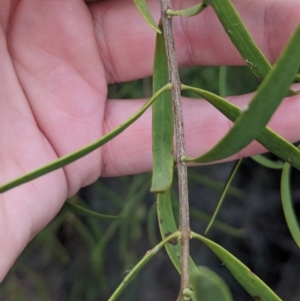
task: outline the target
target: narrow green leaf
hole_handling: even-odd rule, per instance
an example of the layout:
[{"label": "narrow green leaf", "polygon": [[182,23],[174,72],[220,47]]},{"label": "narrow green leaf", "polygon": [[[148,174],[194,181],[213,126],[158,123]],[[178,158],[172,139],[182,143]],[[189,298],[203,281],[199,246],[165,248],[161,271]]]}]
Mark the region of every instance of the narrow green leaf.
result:
[{"label": "narrow green leaf", "polygon": [[178,231],[173,233],[173,234],[166,238],[153,248],[147,252],[144,256],[131,270],[111,296],[108,300],[109,301],[113,301],[117,300],[119,296],[133,279],[135,276],[158,251],[165,245],[170,241],[175,240],[173,239],[177,240],[180,234]]},{"label": "narrow green leaf", "polygon": [[[164,192],[168,190],[172,184],[174,164],[173,147],[173,132],[174,134],[173,117],[172,102],[171,93],[169,92],[160,95],[152,106],[152,141],[153,163],[153,170],[152,183],[150,191],[154,193]],[[156,46],[154,59],[153,82],[153,95],[163,86],[168,82],[168,66],[164,38],[163,34],[156,34]]]},{"label": "narrow green leaf", "polygon": [[227,74],[227,67],[225,66],[220,66],[219,73],[219,95],[222,97],[226,97],[228,95],[227,88],[226,80]]},{"label": "narrow green leaf", "polygon": [[291,180],[290,178],[291,168],[290,164],[286,163],[285,163],[282,171],[281,184],[281,198],[282,202],[283,210],[288,227],[294,240],[299,248],[300,248],[300,228],[297,216],[296,215],[293,204],[291,193],[291,188],[290,184]]},{"label": "narrow green leaf", "polygon": [[[277,156],[299,170],[300,170],[300,153],[299,149],[267,127],[266,126],[256,138],[256,140],[264,146],[264,147]],[[240,109],[236,106],[224,99],[215,94],[204,90],[182,85],[182,89],[191,91],[197,94],[205,99],[216,108],[229,119],[234,122],[240,113]],[[194,162],[199,163],[198,158],[193,158],[186,157],[182,158],[182,162]]]},{"label": "narrow green leaf", "polygon": [[157,239],[157,235],[156,226],[157,228],[156,219],[156,210],[157,210],[155,201],[153,203],[149,209],[147,215],[147,225],[146,227],[148,240],[151,246],[156,245],[158,241]]},{"label": "narrow green leaf", "polygon": [[241,286],[251,295],[254,300],[267,301],[282,301],[269,287],[246,266],[234,256],[222,247],[214,242],[196,233],[192,232],[192,237],[200,240],[216,254],[216,255],[227,268]]},{"label": "narrow green leaf", "polygon": [[107,219],[121,219],[125,217],[121,216],[117,216],[102,214],[88,209],[78,205],[72,203],[68,201],[66,201],[63,207],[63,208],[71,211],[78,214],[85,216],[94,218]]},{"label": "narrow green leaf", "polygon": [[[243,228],[236,228],[231,226],[226,223],[216,219],[213,224],[212,227],[228,235],[236,237],[243,237],[247,234],[247,230]],[[192,207],[190,207],[190,216],[203,221],[204,222],[209,223],[211,219],[212,216],[202,211]]]},{"label": "narrow green leaf", "polygon": [[197,159],[198,162],[205,163],[220,160],[228,157],[236,153],[248,145],[254,140],[267,124],[283,99],[292,83],[300,65],[300,26],[299,26],[276,64],[275,68],[270,72],[259,88],[249,105],[247,109],[243,111],[236,120],[234,125],[226,135],[210,150]]},{"label": "narrow green leaf", "polygon": [[239,52],[250,69],[257,77],[260,80],[264,79],[272,67],[264,55],[258,47],[253,40],[251,36],[230,0],[213,0],[211,5],[217,16],[224,28],[229,37]]},{"label": "narrow green leaf", "polygon": [[[27,285],[28,287],[32,286],[34,291],[36,292],[38,296],[37,298],[41,300],[50,301],[52,300],[52,298],[45,282],[39,273],[38,273],[25,264],[22,263],[17,261],[14,266],[16,271],[16,273],[21,274],[21,278],[22,276],[28,282]],[[10,298],[7,295],[8,299],[12,300],[11,297],[15,300],[10,294]],[[22,291],[22,285],[18,290]],[[13,280],[17,283],[19,281]],[[24,300],[26,299],[21,299]]]},{"label": "narrow green leaf", "polygon": [[82,238],[84,242],[84,244],[87,248],[89,252],[90,257],[91,255],[93,250],[97,242],[97,241],[87,224],[82,221],[79,217],[75,216],[72,219],[72,228],[74,228],[79,234]]},{"label": "narrow green leaf", "polygon": [[222,205],[229,188],[234,177],[242,161],[242,159],[238,160],[237,160],[233,167],[229,176],[224,187],[219,201],[217,206],[209,223],[205,231],[205,234],[207,234],[210,229],[211,228]]},{"label": "narrow green leaf", "polygon": [[[199,173],[193,169],[189,170],[189,179],[195,182],[215,190],[222,191],[224,186],[223,182],[214,180],[214,179],[207,177],[202,174]],[[243,190],[232,186],[230,186],[227,192],[227,193],[231,195],[239,198],[242,197],[243,193]]]},{"label": "narrow green leaf", "polygon": [[46,165],[26,174],[19,177],[1,186],[0,187],[0,194],[22,184],[28,182],[32,180],[64,166],[69,164],[90,153],[103,145],[115,137],[126,129],[130,125],[135,121],[150,107],[159,95],[163,92],[172,88],[172,84],[167,84],[151,97],[147,103],[136,113],[122,124],[102,137],[98,140],[70,154],[64,156]]},{"label": "narrow green leaf", "polygon": [[267,168],[274,169],[282,169],[284,165],[284,162],[282,161],[275,161],[268,158],[262,155],[256,155],[251,157],[254,161],[263,166]]},{"label": "narrow green leaf", "polygon": [[146,0],[133,0],[134,3],[144,19],[152,29],[161,34],[161,32],[158,26],[153,18],[151,14],[148,6]]},{"label": "narrow green leaf", "polygon": [[190,282],[193,287],[195,295],[192,301],[233,301],[231,293],[228,287],[222,278],[217,274],[208,268],[203,266],[199,266],[196,272],[193,272],[190,276]]},{"label": "narrow green leaf", "polygon": [[[164,193],[159,193],[157,196],[157,211],[160,231],[163,239],[166,238],[173,233],[177,231],[177,228],[172,208],[170,194],[169,190]],[[181,249],[180,240],[174,239],[165,245],[166,250],[171,260],[175,267],[180,274],[181,266],[180,258],[181,254]],[[190,257],[189,266],[190,272],[196,271],[197,267]]]},{"label": "narrow green leaf", "polygon": [[[210,3],[217,16],[228,36],[231,40],[234,45],[241,55],[246,64],[258,79],[260,81],[262,81],[272,69],[272,66],[259,48],[255,43],[250,34],[248,30],[245,26],[243,22],[232,3],[231,0],[214,0]],[[290,89],[288,95],[293,95],[298,94]]]},{"label": "narrow green leaf", "polygon": [[168,16],[180,16],[189,17],[194,16],[198,14],[204,10],[213,0],[203,0],[202,2],[198,4],[193,6],[186,9],[180,10],[172,10],[170,9],[166,12]]}]

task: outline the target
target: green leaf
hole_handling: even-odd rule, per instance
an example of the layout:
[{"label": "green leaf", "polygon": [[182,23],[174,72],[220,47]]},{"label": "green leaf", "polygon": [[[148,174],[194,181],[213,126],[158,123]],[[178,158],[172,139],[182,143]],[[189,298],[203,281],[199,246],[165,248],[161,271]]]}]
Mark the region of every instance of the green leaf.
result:
[{"label": "green leaf", "polygon": [[[286,161],[294,167],[300,170],[300,153],[299,149],[267,127],[265,127],[261,132],[255,139],[271,152],[283,160]],[[194,92],[205,99],[216,108],[229,119],[234,122],[240,113],[240,109],[236,106],[224,99],[215,94],[204,90],[186,86],[182,85],[183,90],[188,90]],[[197,159],[199,158],[193,158],[186,157],[182,158],[182,162],[198,162]]]},{"label": "green leaf", "polygon": [[300,65],[300,26],[299,26],[276,64],[275,68],[270,72],[259,88],[249,105],[248,108],[243,111],[236,120],[234,125],[226,135],[209,151],[197,159],[198,162],[205,163],[220,160],[228,157],[236,153],[251,143],[265,127],[280,104],[292,83]]},{"label": "green leaf", "polygon": [[[260,81],[262,81],[272,69],[272,66],[259,48],[255,43],[250,34],[232,3],[231,0],[214,0],[210,3],[217,16],[228,36],[231,40],[234,45],[241,55],[246,64],[258,79]],[[290,89],[288,95],[293,95],[298,94]]]},{"label": "green leaf", "polygon": [[117,300],[119,296],[133,279],[136,275],[149,261],[159,250],[171,240],[177,239],[181,233],[177,231],[171,235],[167,238],[166,238],[153,248],[147,252],[139,262],[132,268],[128,274],[121,283],[108,300],[109,301],[113,301]]},{"label": "green leaf", "polygon": [[161,32],[158,26],[152,16],[148,7],[146,0],[133,0],[137,8],[141,14],[144,19],[152,29],[161,34]]},{"label": "green leaf", "polygon": [[222,278],[217,274],[208,268],[203,266],[199,266],[197,270],[190,275],[190,282],[194,290],[195,298],[194,296],[193,301],[233,301],[232,296],[228,287]]},{"label": "green leaf", "polygon": [[291,180],[290,178],[291,168],[290,164],[286,163],[285,163],[283,168],[281,180],[281,197],[284,215],[289,229],[294,240],[299,248],[300,248],[300,229],[298,219],[295,212],[292,199],[291,192],[291,188],[290,184]]},{"label": "green leaf", "polygon": [[88,209],[78,205],[72,203],[68,201],[66,201],[63,207],[63,208],[71,211],[78,214],[85,216],[94,218],[107,219],[121,219],[125,217],[121,216],[117,216],[102,214]]},{"label": "green leaf", "polygon": [[180,10],[172,10],[170,9],[166,12],[168,16],[180,16],[189,17],[194,16],[198,14],[204,10],[213,0],[203,0],[202,2],[198,4],[193,6],[186,9]]},{"label": "green leaf", "polygon": [[196,233],[192,232],[192,237],[200,240],[215,253],[215,254],[227,268],[241,286],[251,295],[254,300],[267,301],[282,301],[269,287],[246,266],[234,256],[222,247],[214,242]]},{"label": "green leaf", "polygon": [[229,176],[223,189],[220,199],[212,217],[205,231],[205,233],[206,235],[212,226],[220,209],[221,205],[222,205],[229,188],[236,173],[242,161],[242,159],[238,160],[237,160],[233,167]]},{"label": "green leaf", "polygon": [[251,157],[254,161],[263,166],[267,168],[274,169],[282,169],[284,165],[284,162],[282,161],[275,161],[268,158],[262,155],[256,155]]},{"label": "green leaf", "polygon": [[[169,190],[164,193],[159,193],[157,196],[157,211],[160,231],[163,239],[166,238],[173,233],[177,231],[177,227],[174,216],[172,208],[170,194]],[[181,254],[181,249],[180,240],[174,239],[165,245],[166,250],[171,260],[175,267],[180,274],[181,266],[180,258]],[[189,266],[190,272],[196,271],[197,267],[190,257]]]},{"label": "green leaf", "polygon": [[239,52],[250,69],[257,77],[260,80],[264,79],[269,72],[272,68],[272,67],[264,55],[258,47],[253,40],[251,36],[230,0],[213,0],[211,5],[217,16],[224,28],[229,37]]},{"label": "green leaf", "polygon": [[[38,296],[37,298],[41,300],[49,301],[53,300],[49,292],[46,284],[45,281],[41,275],[29,267],[27,265],[17,261],[15,264],[15,273],[19,275],[23,278],[28,282],[27,285],[28,287],[32,286],[32,289],[36,292]],[[9,294],[9,298],[7,294],[8,299],[14,298],[12,299],[15,300],[14,295],[15,294]],[[21,287],[16,290],[18,290],[22,292],[23,288]],[[22,299],[17,299],[20,300],[25,300],[26,298]],[[18,281],[13,280],[17,283]],[[23,291],[24,295],[26,294]],[[20,294],[23,295],[22,293]]]},{"label": "green leaf", "polygon": [[[194,169],[190,169],[189,172],[189,179],[196,183],[203,185],[207,187],[215,190],[222,191],[224,186],[223,182],[214,180],[214,179],[207,177],[202,174],[201,174]],[[232,186],[231,185],[228,189],[227,193],[231,195],[239,198],[242,197],[243,193],[243,190]]]},{"label": "green leaf", "polygon": [[220,66],[219,73],[219,95],[222,97],[226,97],[228,95],[227,88],[226,78],[227,76],[227,67],[225,66]]},{"label": "green leaf", "polygon": [[[247,234],[247,230],[243,228],[236,228],[231,226],[226,223],[216,219],[212,225],[212,227],[228,235],[236,237],[243,237]],[[202,211],[192,207],[190,207],[190,216],[203,221],[204,222],[209,223],[211,219],[212,216]]]},{"label": "green leaf", "polygon": [[[152,141],[153,163],[153,172],[152,183],[150,191],[154,193],[163,192],[167,191],[171,186],[173,178],[174,161],[173,150],[173,132],[174,134],[173,117],[172,102],[171,93],[169,92],[160,95],[152,106]],[[168,82],[168,66],[164,38],[163,34],[156,34],[156,46],[154,60],[153,87],[153,95],[163,86]]]},{"label": "green leaf", "polygon": [[64,166],[69,164],[90,153],[98,148],[102,146],[122,132],[130,125],[135,121],[150,107],[159,95],[163,92],[172,88],[172,84],[167,84],[151,97],[147,103],[136,113],[127,120],[122,124],[105,135],[98,140],[74,152],[64,156],[46,165],[26,174],[7,183],[1,186],[0,187],[0,194],[22,184],[28,182],[32,180]]}]

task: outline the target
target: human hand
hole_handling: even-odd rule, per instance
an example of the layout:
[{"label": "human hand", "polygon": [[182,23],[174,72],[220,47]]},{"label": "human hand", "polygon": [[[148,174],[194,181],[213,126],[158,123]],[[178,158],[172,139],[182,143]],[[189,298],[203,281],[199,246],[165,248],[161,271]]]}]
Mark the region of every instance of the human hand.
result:
[{"label": "human hand", "polygon": [[[81,0],[50,1],[46,0],[2,0],[0,16],[0,107],[0,184],[4,183],[88,144],[120,124],[141,107],[145,100],[107,100],[107,84],[132,80],[150,75],[153,61],[155,34],[142,19],[131,0],[110,0],[88,6]],[[85,157],[63,168],[0,195],[0,282],[28,242],[56,215],[66,198],[72,196],[83,186],[90,184],[100,176],[117,176],[151,170],[151,112],[147,111],[140,119],[107,145]],[[191,18],[174,18],[177,54],[180,66],[195,65],[242,65],[243,61],[223,30],[212,10],[208,8],[201,15]],[[300,16],[300,4],[298,0],[270,0],[260,1],[247,0],[234,2],[255,40],[270,61],[274,62],[298,23]],[[193,156],[209,150],[225,133],[232,124],[206,102],[189,101],[185,99],[183,105],[188,155]],[[300,121],[298,117],[300,96],[295,96],[282,103],[269,126],[292,142],[299,140],[300,136],[294,129],[298,129]],[[264,150],[255,142],[231,159],[252,155]],[[244,105],[250,100],[251,94],[228,98],[240,106]],[[148,1],[154,14],[159,19],[159,1]],[[176,8],[187,7],[189,1],[176,1]]]}]

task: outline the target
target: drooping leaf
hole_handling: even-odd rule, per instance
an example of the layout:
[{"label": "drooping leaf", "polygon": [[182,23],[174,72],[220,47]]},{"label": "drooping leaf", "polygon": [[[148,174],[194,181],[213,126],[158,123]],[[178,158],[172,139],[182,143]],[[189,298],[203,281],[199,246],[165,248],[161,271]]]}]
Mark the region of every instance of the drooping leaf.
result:
[{"label": "drooping leaf", "polygon": [[[222,191],[224,186],[223,182],[215,180],[202,174],[201,174],[193,169],[190,169],[189,172],[189,179],[193,181],[194,182],[198,183],[207,187],[215,190]],[[228,189],[227,193],[230,195],[240,198],[243,194],[243,190],[236,187],[230,186]]]},{"label": "drooping leaf", "polygon": [[[52,299],[49,289],[46,284],[44,279],[36,271],[25,264],[21,263],[21,261],[17,261],[14,265],[14,269],[16,274],[20,275],[19,277],[25,278],[27,282],[28,281],[27,285],[33,288],[33,289],[37,294],[39,299],[46,301],[51,301]],[[20,287],[17,286],[18,281],[14,281],[17,283],[14,287],[14,291],[17,290],[20,292],[20,297],[22,298],[16,298],[16,294],[12,293],[7,294],[5,299],[9,299],[17,301],[21,300],[26,300],[25,298],[23,299],[24,295],[22,284],[20,283]]]},{"label": "drooping leaf", "polygon": [[203,266],[198,266],[198,269],[192,273],[191,272],[190,278],[190,282],[193,288],[195,297],[194,296],[193,301],[233,301],[231,293],[228,287],[222,278],[217,274],[208,268]]},{"label": "drooping leaf", "polygon": [[104,219],[120,219],[125,217],[120,216],[116,216],[103,214],[93,211],[78,205],[72,203],[68,201],[66,201],[63,207],[66,209],[78,214],[88,217]]},{"label": "drooping leaf", "polygon": [[281,197],[284,215],[289,229],[294,240],[299,248],[300,248],[300,227],[298,219],[294,209],[291,193],[291,177],[290,179],[291,168],[290,164],[286,163],[285,163],[282,171],[281,184]]},{"label": "drooping leaf", "polygon": [[117,300],[119,296],[133,279],[136,275],[149,261],[160,249],[170,241],[178,238],[180,234],[179,232],[175,232],[167,238],[166,238],[153,248],[146,253],[143,257],[129,272],[124,279],[117,288],[112,295],[108,300],[109,301],[113,301]]},{"label": "drooping leaf", "polygon": [[233,167],[224,187],[222,191],[221,197],[211,219],[205,231],[205,234],[207,234],[214,222],[222,204],[224,200],[232,181],[242,161],[242,159],[238,160],[237,160]]},{"label": "drooping leaf", "polygon": [[210,150],[198,158],[197,161],[203,163],[212,162],[226,158],[236,153],[245,147],[255,139],[267,124],[283,99],[292,83],[300,65],[300,26],[299,26],[282,54],[277,62],[275,67],[268,75],[261,85],[247,108],[241,112],[234,125],[226,135]]},{"label": "drooping leaf", "polygon": [[[98,240],[93,250],[91,255],[90,260],[94,266],[98,267],[102,267],[104,263],[105,259],[105,253],[104,251],[108,243],[118,230],[123,233],[119,237],[119,249],[120,258],[122,258],[121,252],[125,252],[127,247],[124,247],[124,240],[128,241],[128,225],[132,220],[131,216],[133,211],[140,205],[138,204],[142,201],[149,190],[150,181],[148,174],[137,176],[130,184],[128,191],[124,197],[123,195],[123,201],[124,205],[120,214],[120,215],[125,217],[125,220],[121,219],[118,219],[111,221],[108,227]],[[127,233],[122,232],[124,228]]]},{"label": "drooping leaf", "polygon": [[[153,164],[153,172],[152,183],[150,191],[154,193],[163,192],[167,191],[171,186],[173,178],[174,161],[173,150],[173,136],[174,130],[173,121],[172,98],[170,92],[161,94],[153,104],[152,107],[152,142]],[[156,34],[156,46],[154,59],[153,78],[153,95],[163,86],[168,82],[168,66],[166,54],[165,43],[163,34]]]},{"label": "drooping leaf", "polygon": [[147,22],[150,27],[158,33],[161,34],[161,32],[153,17],[152,16],[148,6],[146,0],[133,0],[137,8],[146,22]]},{"label": "drooping leaf", "polygon": [[[167,237],[173,233],[177,231],[177,227],[173,213],[170,195],[170,190],[164,193],[159,193],[157,196],[157,211],[160,231],[163,239]],[[181,248],[180,241],[176,239],[171,241],[165,245],[166,250],[171,260],[175,267],[180,274],[181,266]],[[197,269],[196,265],[190,257],[189,266],[191,272]]]},{"label": "drooping leaf", "polygon": [[258,277],[246,266],[233,255],[226,250],[222,247],[214,242],[198,234],[192,232],[192,237],[200,240],[215,253],[215,254],[227,268],[234,277],[239,284],[251,295],[254,300],[265,301],[282,301],[262,280]]},{"label": "drooping leaf", "polygon": [[105,135],[98,140],[74,152],[64,156],[48,164],[37,169],[11,181],[0,186],[0,194],[22,184],[30,181],[37,178],[50,172],[58,169],[73,162],[97,149],[102,146],[122,132],[130,125],[135,121],[149,108],[160,94],[165,91],[171,89],[172,86],[171,83],[167,84],[151,97],[147,103],[136,113],[127,120],[122,124]]},{"label": "drooping leaf", "polygon": [[170,10],[172,9],[167,10],[167,15],[170,16],[180,16],[189,17],[194,16],[198,14],[204,10],[213,0],[203,0],[202,2],[198,4],[188,8],[181,10]]},{"label": "drooping leaf", "polygon": [[[272,66],[259,48],[254,41],[251,36],[248,30],[244,24],[237,11],[233,5],[231,0],[211,0],[211,5],[217,16],[228,36],[239,52],[246,64],[259,80],[262,81],[272,69]],[[288,95],[294,95],[297,93],[290,89],[289,89]]]},{"label": "drooping leaf", "polygon": [[223,27],[231,40],[239,52],[250,69],[258,78],[260,80],[264,79],[269,72],[272,68],[272,67],[264,55],[258,47],[253,40],[251,36],[230,0],[213,0],[211,5]]},{"label": "drooping leaf", "polygon": [[[283,160],[289,163],[294,167],[300,170],[300,153],[299,149],[267,127],[266,126],[256,138],[256,140],[260,143],[267,149],[274,154]],[[193,92],[197,94],[205,99],[216,108],[229,119],[234,122],[240,113],[240,109],[236,106],[224,99],[215,94],[204,90],[182,85],[182,88]],[[195,162],[199,163],[198,158],[183,157],[182,160],[184,162]]]},{"label": "drooping leaf", "polygon": [[274,169],[282,169],[284,165],[284,162],[282,161],[275,161],[268,158],[262,155],[256,155],[251,157],[254,161],[263,166],[267,168]]},{"label": "drooping leaf", "polygon": [[222,97],[226,97],[228,95],[227,90],[226,78],[227,72],[227,67],[225,66],[220,66],[219,73],[219,95]]}]

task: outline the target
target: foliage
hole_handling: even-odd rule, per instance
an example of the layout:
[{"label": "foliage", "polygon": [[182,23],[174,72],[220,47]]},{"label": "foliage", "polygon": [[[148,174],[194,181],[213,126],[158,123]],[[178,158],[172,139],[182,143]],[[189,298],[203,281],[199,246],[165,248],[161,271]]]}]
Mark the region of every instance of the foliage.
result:
[{"label": "foliage", "polygon": [[[178,223],[176,211],[176,189],[173,183],[174,164],[173,147],[173,115],[170,91],[173,87],[173,83],[168,83],[168,68],[162,27],[155,25],[145,1],[135,0],[137,7],[151,27],[157,32],[157,43],[154,63],[153,86],[153,95],[141,109],[123,124],[90,145],[8,183],[4,183],[0,188],[0,192],[4,192],[12,188],[72,162],[101,146],[117,135],[136,120],[152,105],[153,109],[153,172],[151,184],[149,174],[132,177],[126,177],[113,181],[100,180],[88,189],[85,189],[68,201],[54,221],[31,242],[18,261],[0,291],[0,301],[3,295],[6,300],[25,300],[25,295],[35,295],[30,299],[57,300],[61,299],[76,300],[116,300],[131,281],[137,282],[135,287],[128,290],[125,300],[132,300],[143,291],[138,289],[141,279],[135,279],[136,275],[161,248],[165,247],[169,257],[176,269],[181,272],[180,258],[181,254],[180,238],[182,233],[178,229]],[[300,36],[299,26],[273,69],[254,42],[240,18],[229,0],[204,1],[201,5],[182,11],[167,10],[170,16],[181,15],[187,16],[202,12],[210,3],[232,41],[243,57],[250,70],[258,79],[264,81],[258,86],[248,72],[246,84],[236,85],[242,77],[230,85],[235,69],[217,68],[196,68],[183,71],[182,82],[188,82],[194,86],[196,80],[201,83],[201,88],[184,85],[180,87],[188,93],[194,92],[209,102],[235,124],[225,137],[207,153],[196,158],[183,157],[181,162],[210,162],[225,158],[239,151],[255,139],[283,160],[278,163],[262,157],[255,157],[256,161],[270,168],[282,169],[282,196],[284,212],[290,231],[299,246],[299,227],[291,199],[290,184],[290,166],[300,169],[300,150],[265,126],[285,96],[295,94],[290,88],[299,68]],[[213,252],[228,269],[236,280],[249,294],[254,300],[279,301],[278,295],[224,246],[196,233],[192,221],[193,231],[191,237],[199,240]],[[199,260],[199,256],[191,256],[189,260],[189,269],[192,279],[189,287],[183,292],[185,299],[202,300],[200,295],[206,295],[206,301],[213,300],[216,296],[208,293],[214,291],[226,295],[226,300],[232,300],[227,286],[213,271],[197,267],[192,258]],[[229,174],[216,210],[210,209],[211,218],[191,206],[191,215],[197,215],[209,225],[230,236],[242,237],[248,231],[246,223],[242,223],[243,229],[237,229],[215,219],[222,200],[232,194],[240,198],[242,191],[229,186],[239,165],[240,161]],[[247,109],[242,111],[223,98],[227,93],[236,94],[249,89],[248,79],[250,77],[256,92]],[[40,265],[57,276],[52,264],[55,259],[59,261],[61,268],[68,270],[62,278],[49,275],[50,285],[46,285],[41,276],[35,270],[35,265]],[[119,92],[118,98],[129,92],[128,86],[140,86],[142,81],[123,86]],[[153,203],[153,198],[146,193],[150,189],[157,194],[157,221],[155,215],[156,208]],[[148,269],[146,283],[153,279],[159,283],[159,275],[153,276],[153,269]],[[65,283],[68,288],[61,297],[61,289],[55,290],[58,282]],[[172,277],[172,271],[169,265],[162,278]],[[115,268],[116,262],[123,265],[124,276]],[[204,283],[208,283],[210,288],[207,292],[200,286]],[[91,210],[86,207],[84,200],[89,199]],[[38,254],[38,260],[31,258],[32,254]],[[158,223],[162,240],[158,239]],[[192,195],[200,198],[193,188]],[[46,286],[54,288],[50,294]],[[103,199],[102,203],[96,202],[99,198]],[[218,185],[212,184],[213,188],[218,189]],[[219,81],[219,92],[216,86]],[[157,261],[163,260],[158,256]]]}]

